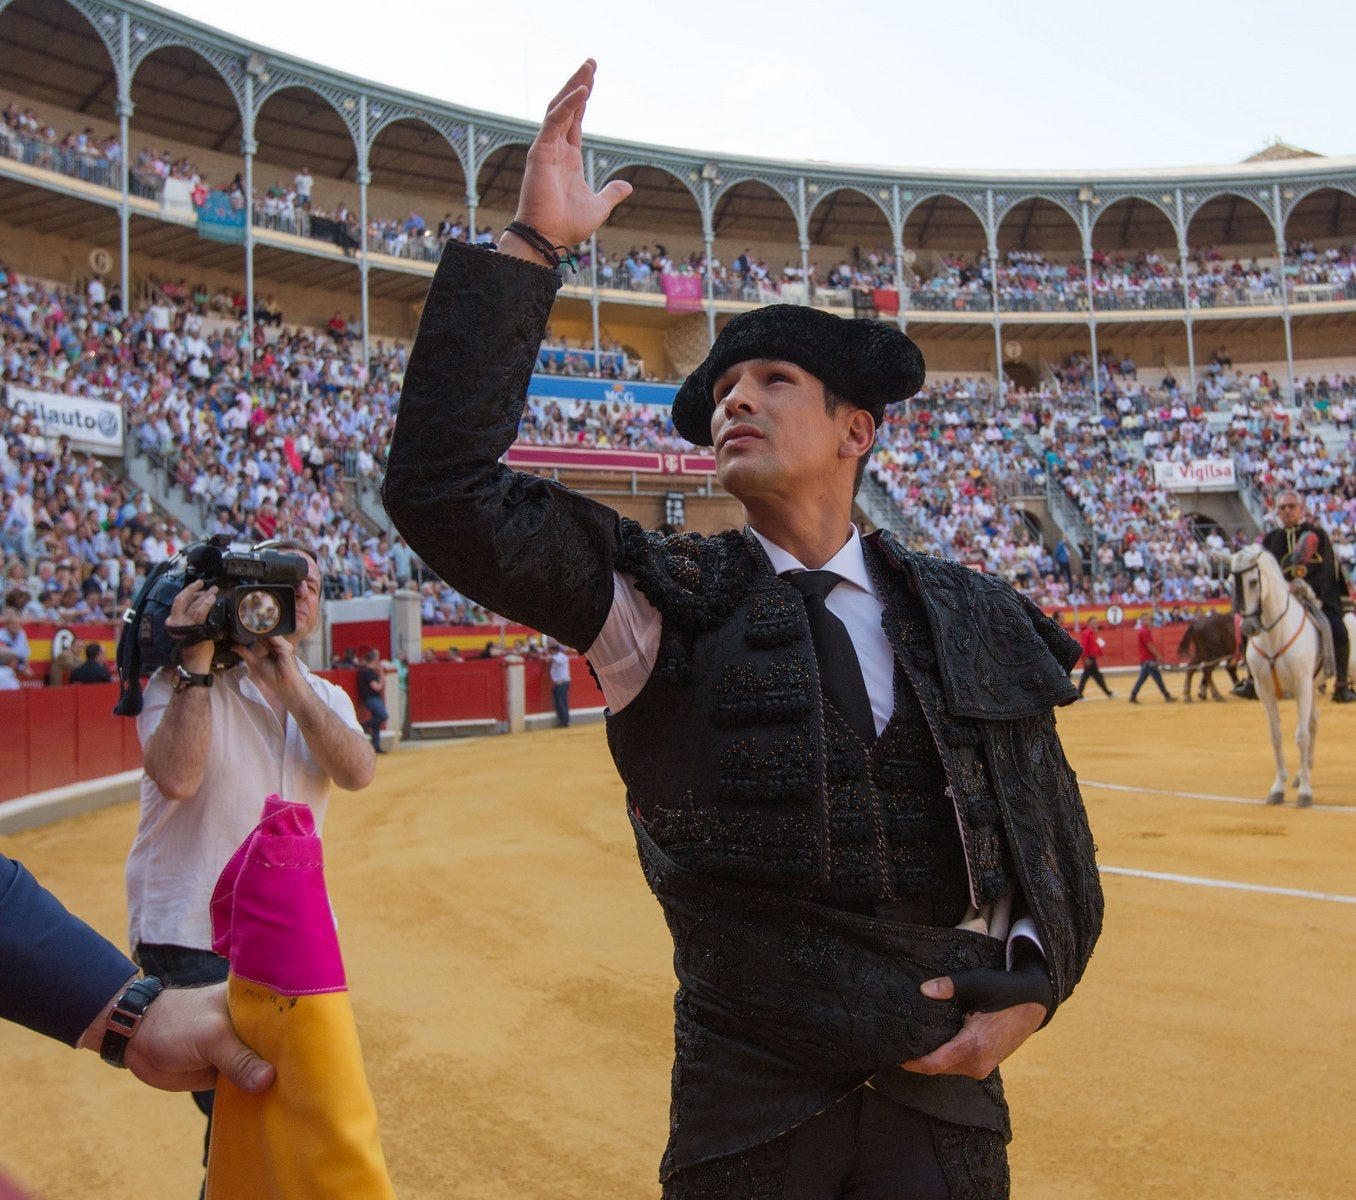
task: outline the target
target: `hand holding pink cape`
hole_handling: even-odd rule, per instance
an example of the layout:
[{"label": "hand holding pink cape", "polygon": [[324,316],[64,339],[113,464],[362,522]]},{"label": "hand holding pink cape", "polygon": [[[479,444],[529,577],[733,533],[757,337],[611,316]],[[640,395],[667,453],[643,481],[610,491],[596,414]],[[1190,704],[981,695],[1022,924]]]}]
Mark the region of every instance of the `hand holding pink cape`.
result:
[{"label": "hand holding pink cape", "polygon": [[228,1004],[239,1037],[277,1068],[277,1082],[263,1094],[248,1095],[221,1078],[217,1085],[207,1178],[208,1200],[394,1200],[379,1139],[375,1108],[366,1080],[335,928],[324,880],[321,845],[309,806],[284,802],[274,794],[265,801],[263,819],[222,871],[211,904],[215,951],[229,958]]}]

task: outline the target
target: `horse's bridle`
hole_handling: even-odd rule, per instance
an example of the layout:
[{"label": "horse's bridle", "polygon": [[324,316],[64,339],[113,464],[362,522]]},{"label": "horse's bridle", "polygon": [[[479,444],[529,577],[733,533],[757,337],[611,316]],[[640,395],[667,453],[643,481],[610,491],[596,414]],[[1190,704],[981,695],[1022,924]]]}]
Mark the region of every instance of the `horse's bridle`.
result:
[{"label": "horse's bridle", "polygon": [[[1261,609],[1260,562],[1239,571],[1231,571],[1235,581],[1234,607],[1244,621],[1254,617],[1259,621],[1259,632],[1264,634],[1269,632],[1287,615],[1293,595],[1287,588],[1286,603],[1281,614],[1269,625],[1261,625]],[[1301,606],[1301,623],[1287,643],[1273,654],[1269,654],[1254,642],[1252,646],[1267,663],[1270,670],[1274,693],[1278,697],[1283,694],[1276,664],[1303,633],[1309,618],[1308,608]],[[1241,610],[1243,576],[1250,572],[1256,572],[1259,582],[1257,611],[1245,612]]]},{"label": "horse's bridle", "polygon": [[[1266,633],[1275,627],[1288,613],[1292,596],[1287,589],[1285,606],[1280,614],[1271,624],[1262,624],[1262,608],[1260,579],[1261,573],[1260,563],[1255,563],[1238,571],[1230,571],[1234,578],[1234,609],[1243,620],[1257,618],[1261,632]],[[1244,611],[1242,607],[1243,595],[1243,577],[1250,573],[1256,573],[1259,582],[1257,608],[1253,611]]]}]

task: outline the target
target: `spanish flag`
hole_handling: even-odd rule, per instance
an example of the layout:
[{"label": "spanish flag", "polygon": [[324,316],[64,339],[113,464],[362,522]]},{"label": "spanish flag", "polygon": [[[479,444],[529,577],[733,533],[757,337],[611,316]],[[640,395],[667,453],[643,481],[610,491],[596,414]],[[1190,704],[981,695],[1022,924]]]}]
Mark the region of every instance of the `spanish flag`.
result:
[{"label": "spanish flag", "polygon": [[221,1077],[217,1085],[206,1185],[207,1200],[394,1200],[378,1134],[375,1106],[367,1084],[332,913],[324,880],[321,846],[308,805],[287,803],[274,794],[265,801],[263,819],[223,870],[212,899],[214,949],[229,959],[228,1004],[238,1036],[276,1067],[275,1085],[260,1095],[245,1094]]}]

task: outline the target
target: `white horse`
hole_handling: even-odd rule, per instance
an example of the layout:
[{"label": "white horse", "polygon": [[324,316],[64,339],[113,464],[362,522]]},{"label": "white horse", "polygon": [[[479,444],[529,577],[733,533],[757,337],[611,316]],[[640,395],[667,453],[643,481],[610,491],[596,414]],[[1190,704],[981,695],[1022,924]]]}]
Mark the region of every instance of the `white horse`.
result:
[{"label": "white horse", "polygon": [[1296,738],[1299,752],[1298,807],[1312,805],[1311,775],[1318,717],[1315,695],[1316,672],[1321,663],[1322,635],[1302,603],[1293,597],[1277,559],[1258,544],[1239,550],[1230,561],[1234,584],[1234,608],[1242,617],[1242,633],[1248,637],[1247,660],[1255,688],[1267,714],[1277,769],[1276,779],[1266,799],[1267,805],[1283,804],[1287,778],[1278,703],[1282,696],[1294,696],[1298,707]]}]

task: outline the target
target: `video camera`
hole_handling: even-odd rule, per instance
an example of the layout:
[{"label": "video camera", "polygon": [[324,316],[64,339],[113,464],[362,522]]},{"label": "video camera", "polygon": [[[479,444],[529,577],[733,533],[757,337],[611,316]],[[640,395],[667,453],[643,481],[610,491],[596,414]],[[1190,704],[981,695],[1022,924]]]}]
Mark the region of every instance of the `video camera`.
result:
[{"label": "video camera", "polygon": [[[150,573],[124,616],[116,657],[124,687],[113,713],[135,717],[142,709],[140,678],[174,662],[178,646],[211,640],[215,646],[212,669],[225,669],[241,661],[233,647],[252,644],[259,638],[288,635],[296,630],[296,588],[309,574],[305,555],[272,549],[237,549],[227,535],[192,544]],[[165,626],[175,597],[188,585],[199,580],[218,589],[217,599],[200,625],[172,636]]]}]

